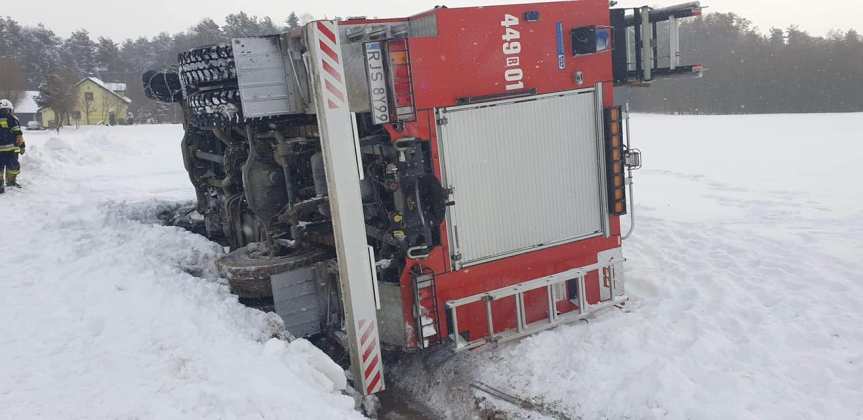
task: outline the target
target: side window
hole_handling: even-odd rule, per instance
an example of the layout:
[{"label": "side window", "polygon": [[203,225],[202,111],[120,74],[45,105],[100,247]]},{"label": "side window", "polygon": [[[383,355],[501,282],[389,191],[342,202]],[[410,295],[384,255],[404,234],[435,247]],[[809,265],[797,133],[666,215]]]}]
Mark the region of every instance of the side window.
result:
[{"label": "side window", "polygon": [[85,101],[91,102],[94,101],[94,96],[92,92],[85,92]]}]

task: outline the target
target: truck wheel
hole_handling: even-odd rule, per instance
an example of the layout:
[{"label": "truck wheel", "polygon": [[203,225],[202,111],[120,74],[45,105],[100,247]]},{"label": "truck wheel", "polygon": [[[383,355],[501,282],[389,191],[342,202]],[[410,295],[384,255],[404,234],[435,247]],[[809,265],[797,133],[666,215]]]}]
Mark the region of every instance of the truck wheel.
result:
[{"label": "truck wheel", "polygon": [[334,258],[332,251],[313,248],[298,250],[289,256],[273,257],[260,255],[262,248],[257,244],[252,244],[248,246],[235,251],[219,259],[216,264],[220,273],[226,277],[233,293],[244,299],[257,299],[272,298],[273,294],[270,276],[291,271],[310,266],[323,261]]},{"label": "truck wheel", "polygon": [[190,122],[194,127],[203,129],[218,128],[223,128],[238,124],[243,121],[241,100],[238,88],[227,88],[229,89],[213,90],[197,93],[187,96],[186,103],[189,113],[189,118]]},{"label": "truck wheel", "polygon": [[179,73],[188,94],[209,87],[218,87],[231,83],[236,84],[237,72],[231,45],[224,44],[195,49],[179,54]]}]

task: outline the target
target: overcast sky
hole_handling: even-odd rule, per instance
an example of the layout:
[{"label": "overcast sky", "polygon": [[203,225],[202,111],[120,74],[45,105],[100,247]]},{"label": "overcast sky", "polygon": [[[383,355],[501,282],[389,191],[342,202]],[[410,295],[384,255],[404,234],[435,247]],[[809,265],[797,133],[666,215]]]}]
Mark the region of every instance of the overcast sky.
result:
[{"label": "overcast sky", "polygon": [[[451,7],[526,2],[501,0],[409,0],[405,1],[389,0],[361,1],[315,0],[306,2],[283,0],[51,0],[46,2],[16,0],[5,2],[3,13],[27,25],[42,23],[64,37],[76,29],[85,28],[94,36],[107,36],[117,40],[141,36],[149,37],[164,31],[173,33],[185,30],[205,17],[210,17],[221,23],[227,14],[242,10],[252,15],[270,16],[282,22],[293,9],[299,14],[307,13],[317,16],[368,16],[387,17],[411,15],[443,3]],[[815,35],[825,35],[831,29],[845,30],[854,28],[863,33],[863,0],[833,1],[787,0],[708,0],[701,3],[711,6],[709,11],[734,12],[750,19],[763,31],[775,26],[785,28],[794,23]],[[621,6],[676,4],[685,0],[622,0]]]}]

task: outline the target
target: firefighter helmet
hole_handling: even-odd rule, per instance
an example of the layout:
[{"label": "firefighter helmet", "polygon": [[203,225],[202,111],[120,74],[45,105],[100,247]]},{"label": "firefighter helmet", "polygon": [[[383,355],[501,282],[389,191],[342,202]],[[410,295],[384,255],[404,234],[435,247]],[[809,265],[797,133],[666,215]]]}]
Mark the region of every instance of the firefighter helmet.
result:
[{"label": "firefighter helmet", "polygon": [[0,110],[4,109],[8,109],[10,112],[14,110],[14,106],[10,100],[6,99],[0,99]]}]

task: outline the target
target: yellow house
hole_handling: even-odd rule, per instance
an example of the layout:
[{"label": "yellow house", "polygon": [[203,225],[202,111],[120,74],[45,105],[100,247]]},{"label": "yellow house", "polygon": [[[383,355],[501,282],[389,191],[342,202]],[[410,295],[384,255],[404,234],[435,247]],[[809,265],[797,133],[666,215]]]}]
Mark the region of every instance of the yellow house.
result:
[{"label": "yellow house", "polygon": [[[65,122],[66,125],[109,125],[124,124],[131,100],[125,96],[125,84],[117,83],[106,83],[94,77],[87,77],[75,85],[77,100],[74,108]],[[40,109],[43,124],[47,127],[57,127],[57,117],[50,107]]]}]

